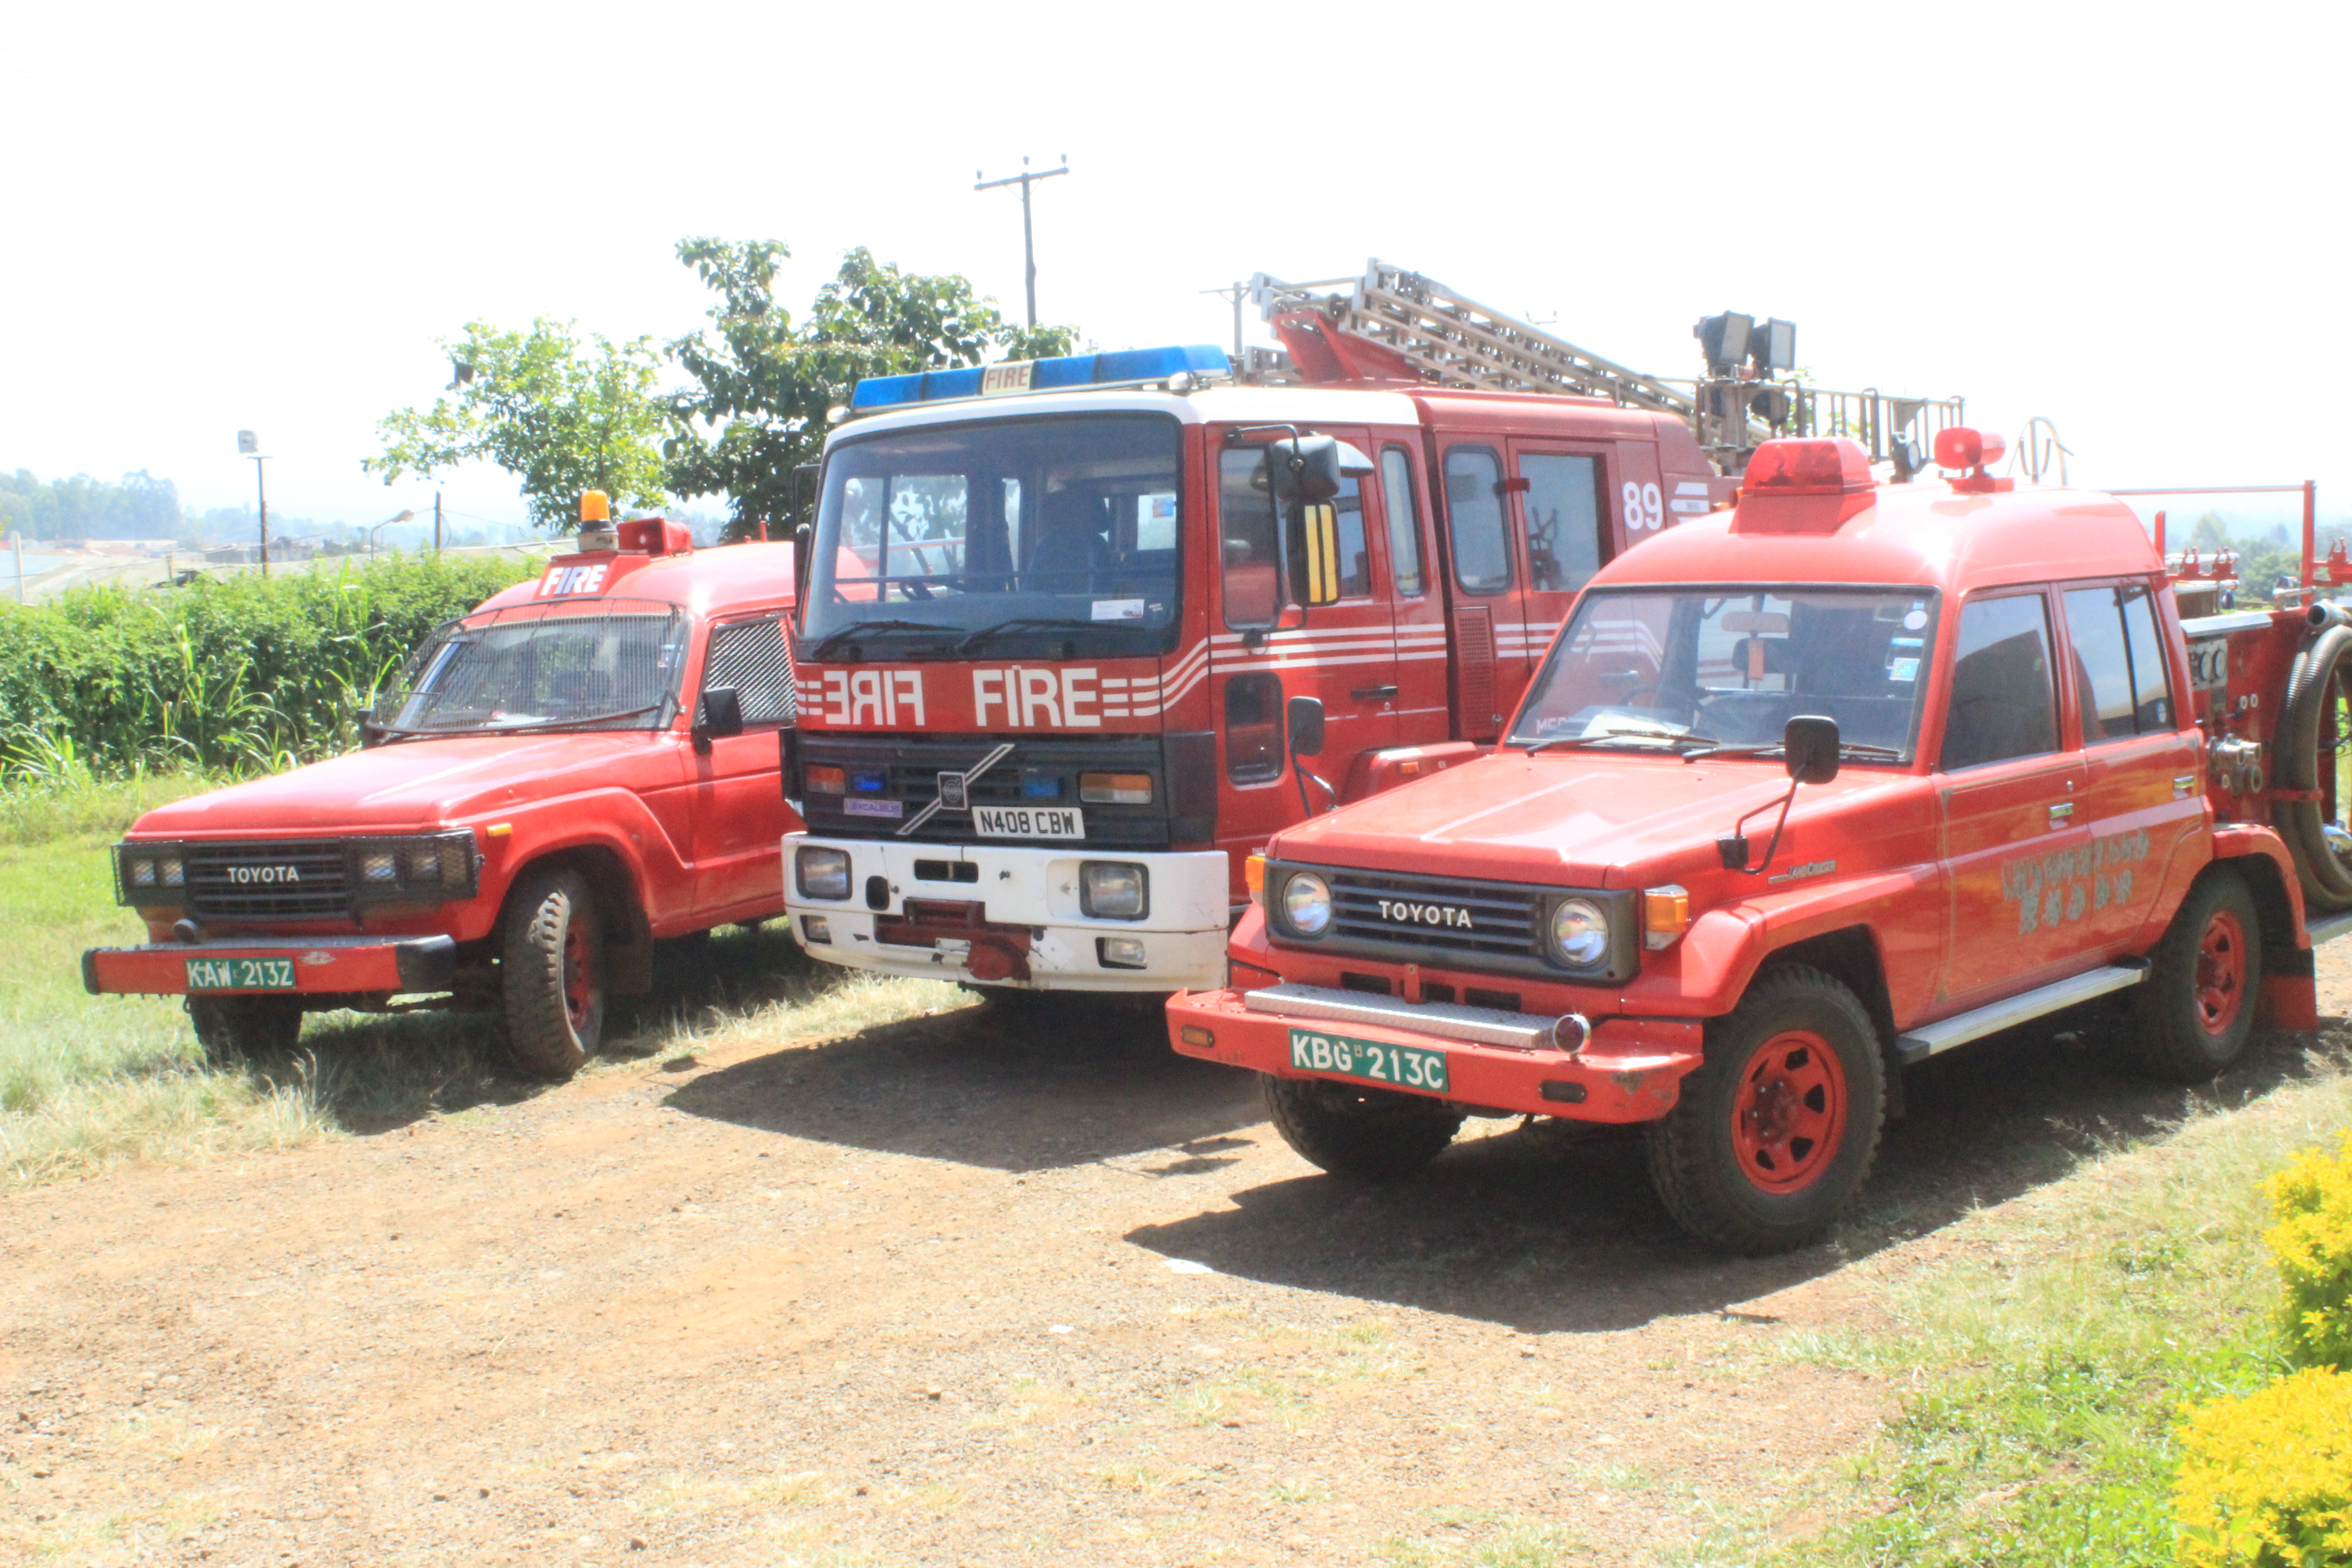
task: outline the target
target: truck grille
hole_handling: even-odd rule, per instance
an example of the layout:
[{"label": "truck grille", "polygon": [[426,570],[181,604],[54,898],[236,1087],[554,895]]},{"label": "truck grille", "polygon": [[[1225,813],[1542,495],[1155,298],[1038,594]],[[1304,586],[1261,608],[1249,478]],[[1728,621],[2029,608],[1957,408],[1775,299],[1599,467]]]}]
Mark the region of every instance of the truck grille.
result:
[{"label": "truck grille", "polygon": [[[1169,784],[1157,735],[1090,741],[1015,741],[1014,751],[970,786],[967,798],[980,805],[1065,805],[1083,810],[1087,837],[1067,846],[1086,849],[1164,850],[1170,847]],[[966,772],[995,748],[995,737],[917,738],[803,733],[799,743],[800,765],[830,764],[858,773],[882,773],[884,788],[852,793],[898,803],[903,816],[894,819],[848,815],[843,795],[803,795],[803,815],[811,833],[827,837],[897,838],[902,823],[916,816],[937,797],[940,771]],[[1141,773],[1153,778],[1153,799],[1148,805],[1083,803],[1078,796],[1078,773],[1092,771]],[[979,843],[970,813],[942,810],[904,838],[906,842]],[[1025,795],[1024,778],[1059,780],[1059,795]],[[1030,846],[1038,841],[1005,839],[983,841]]]},{"label": "truck grille", "polygon": [[[1542,893],[1538,889],[1445,879],[1336,870],[1325,872],[1333,895],[1333,938],[1412,948],[1473,959],[1500,957],[1524,959],[1536,955]],[[1461,911],[1470,923],[1434,923],[1391,917],[1402,906],[1434,907]]]},{"label": "truck grille", "polygon": [[[299,841],[188,844],[184,850],[189,908],[196,916],[249,918],[329,918],[347,915],[351,904],[345,848],[339,839]],[[242,871],[271,879],[239,878]]]}]

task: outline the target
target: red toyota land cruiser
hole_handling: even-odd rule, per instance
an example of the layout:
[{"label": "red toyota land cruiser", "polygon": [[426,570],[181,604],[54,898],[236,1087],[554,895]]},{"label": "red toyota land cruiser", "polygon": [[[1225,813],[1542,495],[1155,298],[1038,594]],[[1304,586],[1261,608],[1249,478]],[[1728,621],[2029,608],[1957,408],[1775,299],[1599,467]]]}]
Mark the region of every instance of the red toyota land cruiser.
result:
[{"label": "red toyota land cruiser", "polygon": [[87,952],[84,982],[92,993],[182,994],[202,1045],[215,1060],[292,1046],[305,1011],[425,1005],[499,1011],[517,1065],[547,1077],[569,1075],[597,1047],[608,996],[650,988],[653,942],[782,912],[781,837],[800,826],[782,799],[779,731],[793,721],[794,684],[783,626],[794,595],[792,546],[762,543],[696,551],[684,525],[652,517],[581,536],[581,549],[428,637],[373,711],[362,751],[150,811],[114,850],[118,899],[147,921],[152,944]]},{"label": "red toyota land cruiser", "polygon": [[[2180,623],[2159,559],[2133,512],[2109,496],[2012,487],[1985,472],[2000,438],[1951,428],[1937,439],[1948,482],[1875,487],[1861,448],[1843,439],[1769,442],[1757,451],[1735,507],[1656,535],[1602,569],[1580,595],[1494,755],[1286,829],[1253,871],[1260,894],[1231,942],[1232,989],[1178,994],[1168,1009],[1176,1050],[1260,1071],[1273,1120],[1297,1152],[1330,1172],[1370,1178],[1408,1175],[1439,1155],[1469,1113],[1645,1124],[1654,1185],[1678,1223],[1711,1245],[1763,1254],[1814,1240],[1865,1178],[1905,1065],[2104,993],[2128,992],[2130,1047],[2149,1072],[2189,1082],[2236,1058],[2263,1005],[2282,1024],[2308,1027],[2315,1008],[2305,893],[2344,908],[2352,837],[2313,830],[2285,842],[2268,821],[2336,810],[2331,671],[2352,635],[2330,605]],[[1312,703],[1294,721],[1295,751],[1316,746]]]}]

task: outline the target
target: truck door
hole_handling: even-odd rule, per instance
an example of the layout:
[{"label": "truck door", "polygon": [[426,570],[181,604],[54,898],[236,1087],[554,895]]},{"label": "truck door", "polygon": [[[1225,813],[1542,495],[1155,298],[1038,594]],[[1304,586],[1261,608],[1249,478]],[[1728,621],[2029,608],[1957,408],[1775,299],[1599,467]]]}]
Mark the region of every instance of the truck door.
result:
[{"label": "truck door", "polygon": [[2107,957],[2135,947],[2152,912],[2165,903],[2162,881],[2170,867],[2183,866],[2190,875],[2206,857],[2178,854],[2181,839],[2205,831],[2199,730],[2182,729],[2170,688],[2168,660],[2149,585],[2145,580],[2065,586],[2061,593],[2072,681],[2088,773],[2083,806],[2089,862],[2076,879],[2088,892],[2083,917],[2085,935]]},{"label": "truck door", "polygon": [[735,688],[745,727],[740,735],[711,738],[707,752],[698,747],[691,759],[693,818],[690,835],[698,908],[719,920],[751,906],[773,909],[783,897],[779,843],[786,826],[779,771],[778,730],[793,720],[793,678],[782,624],[790,611],[779,608],[713,626],[695,703],[694,723],[704,720],[700,692],[718,687]]},{"label": "truck door", "polygon": [[[1342,789],[1358,753],[1396,743],[1397,665],[1392,600],[1384,574],[1377,571],[1364,485],[1349,476],[1334,502],[1339,546],[1338,602],[1306,607],[1304,626],[1278,629],[1284,605],[1306,598],[1305,540],[1299,529],[1278,529],[1273,499],[1255,484],[1265,448],[1253,444],[1219,452],[1220,625],[1211,638],[1211,695],[1219,727],[1225,795],[1218,818],[1218,843],[1230,848],[1253,849],[1303,814],[1285,739],[1284,708],[1288,697],[1311,696],[1322,701],[1326,718],[1326,748],[1307,769]],[[1365,452],[1364,432],[1335,430],[1328,433]],[[1330,802],[1309,784],[1309,806],[1319,813]]]},{"label": "truck door", "polygon": [[1427,508],[1417,451],[1403,442],[1389,441],[1379,446],[1377,494],[1382,524],[1380,530],[1394,620],[1397,744],[1412,745],[1446,741],[1454,735],[1448,682],[1451,660],[1444,597],[1432,580],[1439,558],[1428,535]]},{"label": "truck door", "polygon": [[[1617,552],[1612,523],[1617,510],[1608,503],[1615,492],[1616,444],[1516,439],[1509,441],[1520,517],[1519,542],[1524,562],[1523,641],[1529,664],[1538,659],[1584,584]],[[1503,707],[1508,713],[1519,692],[1514,687]]]},{"label": "truck door", "polygon": [[2081,918],[2088,894],[2074,875],[2090,836],[2083,809],[2085,770],[2081,752],[2062,751],[2049,595],[2034,589],[1975,598],[1961,605],[1937,772],[1944,818],[1942,856],[1948,890],[1946,954],[1937,989],[1940,1005],[1964,1006],[2084,968],[2090,947]]},{"label": "truck door", "polygon": [[1511,541],[1503,449],[1496,437],[1475,437],[1445,438],[1439,458],[1454,624],[1453,705],[1462,739],[1488,742],[1499,734],[1503,718],[1525,684],[1528,669],[1526,618]]}]

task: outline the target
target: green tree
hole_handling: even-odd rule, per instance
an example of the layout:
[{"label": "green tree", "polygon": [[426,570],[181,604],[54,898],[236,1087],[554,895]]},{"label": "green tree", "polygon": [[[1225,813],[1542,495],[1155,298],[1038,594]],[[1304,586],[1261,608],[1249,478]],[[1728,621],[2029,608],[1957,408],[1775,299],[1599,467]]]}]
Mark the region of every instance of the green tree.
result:
[{"label": "green tree", "polygon": [[992,357],[1038,358],[1071,353],[1078,334],[1070,327],[1022,328],[1010,322],[961,275],[911,275],[861,248],[847,253],[835,277],[820,289],[805,321],[798,324],[774,300],[774,276],[790,251],[781,241],[692,237],[678,242],[677,254],[719,298],[708,313],[713,325],[669,346],[695,384],[673,393],[667,402],[673,433],[664,444],[669,488],[681,494],[725,494],[730,501],[730,538],[752,537],[762,522],[786,526],[803,504],[796,471],[821,455],[828,408],[845,403],[860,378],[978,364]]},{"label": "green tree", "polygon": [[379,422],[383,456],[363,460],[364,470],[382,474],[387,486],[412,471],[430,479],[465,460],[486,458],[519,479],[534,522],[554,532],[577,528],[577,498],[583,489],[603,489],[623,507],[652,509],[666,501],[659,440],[666,426],[665,410],[656,393],[664,358],[647,335],[617,344],[594,332],[582,344],[572,322],[539,318],[528,331],[501,331],[481,321],[467,323],[462,340],[441,342],[457,372],[449,391],[428,409],[401,409]]}]

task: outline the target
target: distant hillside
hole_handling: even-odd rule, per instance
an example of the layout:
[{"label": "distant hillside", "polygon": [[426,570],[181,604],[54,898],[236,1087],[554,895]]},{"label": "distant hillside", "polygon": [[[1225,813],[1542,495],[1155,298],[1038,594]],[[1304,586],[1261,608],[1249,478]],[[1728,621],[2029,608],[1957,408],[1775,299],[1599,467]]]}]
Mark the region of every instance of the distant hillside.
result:
[{"label": "distant hillside", "polygon": [[183,531],[183,510],[175,485],[169,479],[153,478],[143,469],[126,474],[118,483],[100,480],[83,474],[43,483],[31,470],[18,469],[12,475],[0,474],[0,531],[24,532],[30,540],[71,541],[89,539],[174,539]]}]

